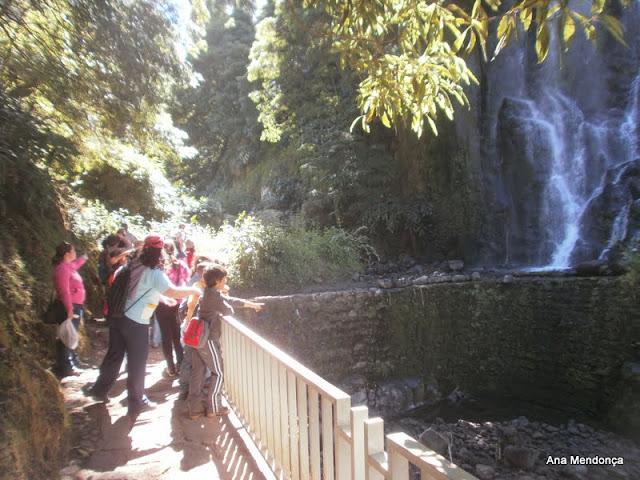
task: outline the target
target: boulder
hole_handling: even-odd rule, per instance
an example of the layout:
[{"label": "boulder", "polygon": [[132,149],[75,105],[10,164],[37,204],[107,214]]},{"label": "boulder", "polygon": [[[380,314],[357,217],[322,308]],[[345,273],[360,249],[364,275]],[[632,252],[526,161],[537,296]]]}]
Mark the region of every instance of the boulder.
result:
[{"label": "boulder", "polygon": [[482,464],[477,464],[474,469],[477,477],[481,480],[491,480],[495,477],[496,473],[495,468],[491,466]]},{"label": "boulder", "polygon": [[503,449],[503,460],[509,465],[516,468],[524,470],[530,470],[534,467],[539,455],[538,451],[533,449],[521,446],[509,445]]},{"label": "boulder", "polygon": [[608,262],[605,260],[592,260],[586,261],[580,263],[575,266],[576,275],[581,276],[599,276],[608,274]]},{"label": "boulder", "polygon": [[580,239],[571,255],[571,264],[578,264],[600,258],[607,260],[614,257],[616,250],[624,249],[623,245],[627,244],[629,240],[640,228],[640,223],[633,213],[634,207],[640,196],[640,159],[636,159],[608,169],[602,180],[603,186],[598,194],[591,199],[585,209],[580,222]]},{"label": "boulder", "polygon": [[583,480],[588,478],[588,468],[583,465],[566,465],[561,469],[561,473],[563,477],[574,480]]},{"label": "boulder", "polygon": [[419,441],[429,448],[441,455],[448,458],[449,452],[450,443],[448,435],[441,433],[429,428],[422,432],[419,437]]},{"label": "boulder", "polygon": [[497,222],[506,223],[505,243],[498,248],[504,252],[508,244],[510,262],[519,265],[540,264],[552,254],[552,247],[545,242],[545,228],[540,219],[540,206],[545,198],[545,189],[552,164],[553,150],[546,127],[536,120],[531,102],[517,98],[505,97],[499,109],[497,123],[497,138],[501,181],[497,192],[502,212]]},{"label": "boulder", "polygon": [[460,271],[464,269],[464,262],[461,260],[449,260],[448,262],[447,260],[447,265],[448,269],[452,272],[456,272]]}]

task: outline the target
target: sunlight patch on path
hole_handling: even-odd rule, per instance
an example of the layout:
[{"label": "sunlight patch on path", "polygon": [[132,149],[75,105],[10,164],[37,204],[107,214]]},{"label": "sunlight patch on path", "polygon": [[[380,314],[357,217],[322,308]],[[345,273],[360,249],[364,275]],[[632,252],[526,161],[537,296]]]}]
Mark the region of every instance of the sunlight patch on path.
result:
[{"label": "sunlight patch on path", "polygon": [[83,395],[81,387],[96,380],[98,369],[87,369],[82,375],[65,379],[61,385],[68,411],[73,422],[72,461],[61,472],[62,480],[101,480],[202,479],[259,480],[264,478],[240,437],[238,425],[226,418],[201,418],[194,420],[188,419],[186,402],[178,400],[178,379],[164,376],[164,362],[159,360],[157,351],[150,356],[145,384],[148,397],[157,404],[156,408],[141,413],[134,421],[127,416],[126,393],[126,373],[121,374],[113,388],[108,405],[97,403]]}]

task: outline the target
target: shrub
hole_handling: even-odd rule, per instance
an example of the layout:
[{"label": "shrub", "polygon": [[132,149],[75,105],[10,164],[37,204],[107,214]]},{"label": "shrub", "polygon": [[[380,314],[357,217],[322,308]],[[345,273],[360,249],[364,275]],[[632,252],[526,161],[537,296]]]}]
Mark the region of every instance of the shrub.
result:
[{"label": "shrub", "polygon": [[267,225],[252,217],[242,213],[233,224],[225,223],[216,234],[207,241],[207,245],[199,245],[199,250],[227,264],[231,281],[234,286],[246,291],[268,293],[288,291],[315,283],[347,279],[355,272],[361,271],[364,258],[375,254],[373,248],[369,246],[367,238],[360,232],[350,232],[336,227],[320,230],[306,230],[299,221],[289,226]]}]

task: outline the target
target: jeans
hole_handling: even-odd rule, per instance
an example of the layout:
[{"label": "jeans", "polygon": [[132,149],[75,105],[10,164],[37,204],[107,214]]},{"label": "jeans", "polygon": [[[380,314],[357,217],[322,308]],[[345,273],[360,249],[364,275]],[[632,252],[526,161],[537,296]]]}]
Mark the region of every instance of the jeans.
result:
[{"label": "jeans", "polygon": [[129,405],[129,410],[142,403],[144,392],[144,384],[148,351],[148,333],[149,325],[137,323],[126,316],[112,319],[109,330],[109,346],[100,368],[100,374],[93,388],[94,393],[101,395],[106,395],[117,379],[125,353],[127,354],[127,385]]},{"label": "jeans", "polygon": [[156,348],[160,345],[162,338],[159,324],[155,314],[155,312],[152,318],[152,322],[150,340],[151,345]]},{"label": "jeans", "polygon": [[[158,321],[162,335],[162,347],[166,362],[169,370],[176,370],[176,365],[179,367],[183,359],[183,349],[181,343],[180,329],[178,315],[178,305],[170,306],[160,303],[156,310],[156,317]],[[175,350],[175,363],[173,354]]]}]

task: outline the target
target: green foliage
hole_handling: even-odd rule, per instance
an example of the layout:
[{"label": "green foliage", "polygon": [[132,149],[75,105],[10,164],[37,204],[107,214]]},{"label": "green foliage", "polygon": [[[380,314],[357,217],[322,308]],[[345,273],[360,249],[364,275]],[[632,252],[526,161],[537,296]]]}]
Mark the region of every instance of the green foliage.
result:
[{"label": "green foliage", "polygon": [[153,188],[147,172],[132,165],[125,169],[119,169],[107,164],[100,164],[85,173],[82,177],[82,182],[79,186],[79,192],[86,198],[102,201],[109,210],[125,209],[136,215],[141,215],[148,218],[157,218],[162,216],[160,208],[155,204],[153,196]]},{"label": "green foliage", "polygon": [[250,48],[254,38],[254,28],[250,13],[236,7],[229,16],[222,1],[212,2],[210,20],[206,27],[205,44],[200,52],[189,59],[201,81],[178,91],[173,113],[177,123],[188,132],[190,144],[199,151],[194,157],[177,166],[176,173],[182,181],[200,192],[210,192],[213,181],[222,182],[238,175],[256,157],[259,134],[256,109],[248,97],[251,87],[246,73]]},{"label": "green foliage", "polygon": [[418,197],[410,199],[392,199],[372,205],[372,207],[365,212],[363,222],[368,225],[373,229],[385,231],[390,234],[399,234],[403,232],[409,232],[420,237],[424,237],[433,221],[433,213],[430,205],[426,198],[422,197]]},{"label": "green foliage", "polygon": [[287,43],[278,30],[277,17],[266,17],[259,22],[256,27],[256,39],[252,46],[249,58],[251,62],[248,67],[248,79],[253,82],[261,81],[261,88],[250,93],[250,97],[257,106],[259,114],[258,119],[262,125],[261,140],[274,143],[281,139],[283,131],[288,127],[293,119],[289,118],[288,111],[279,81],[282,73],[282,65],[285,60],[285,49]]},{"label": "green foliage", "polygon": [[86,200],[82,198],[76,198],[76,201],[70,210],[71,229],[77,237],[81,239],[88,244],[94,243],[97,245],[99,240],[112,233],[116,232],[124,222],[128,225],[129,229],[134,235],[142,237],[144,232],[148,231],[148,224],[141,215],[131,215],[126,209],[109,210],[98,200]]},{"label": "green foliage", "polygon": [[[0,231],[0,392],[0,479],[55,479],[67,453],[68,441],[64,405],[57,381],[47,369],[54,352],[55,331],[41,322],[38,316],[50,298],[50,261],[55,245],[63,239],[73,241],[65,230],[66,217],[62,199],[67,190],[64,185],[57,185],[44,166],[48,162],[59,162],[75,151],[67,140],[48,131],[40,120],[22,110],[18,102],[0,92],[0,216],[2,220]],[[86,282],[90,296],[95,286]]]},{"label": "green foliage", "polygon": [[361,232],[349,232],[335,227],[321,230],[306,229],[299,223],[287,227],[265,224],[252,217],[243,214],[232,224],[224,224],[218,232],[202,250],[212,252],[212,256],[226,263],[229,268],[230,279],[234,287],[255,292],[280,292],[298,288],[318,282],[346,279],[362,268],[361,260],[371,256],[375,256],[375,252]]},{"label": "green foliage", "polygon": [[[388,127],[408,126],[420,137],[426,123],[433,133],[437,134],[436,122],[439,111],[451,120],[454,111],[453,102],[468,106],[468,100],[462,86],[477,81],[462,56],[479,47],[486,61],[491,22],[497,22],[495,56],[522,30],[535,29],[535,47],[539,62],[543,62],[549,53],[551,25],[558,20],[561,28],[563,46],[568,46],[574,35],[577,25],[582,28],[587,38],[595,42],[597,37],[596,25],[600,24],[615,38],[624,43],[622,25],[617,19],[604,13],[610,0],[596,0],[592,2],[591,16],[586,16],[572,9],[566,1],[558,3],[554,0],[520,0],[509,6],[504,13],[497,13],[503,4],[502,0],[476,0],[472,3],[461,4],[445,0],[417,0],[346,2],[339,0],[332,0],[322,3],[330,21],[324,34],[331,37],[344,67],[354,70],[360,78],[358,104],[362,114],[357,120],[361,120],[362,127],[366,132],[375,118]],[[303,4],[312,10],[317,9],[319,3],[306,0]]]},{"label": "green foliage", "polygon": [[36,2],[25,0],[12,0],[0,6],[0,53],[4,59],[0,66],[0,81],[12,96],[22,99],[38,112],[39,116],[50,121],[52,128],[66,136],[98,128],[104,128],[119,135],[145,132],[149,125],[149,116],[153,115],[165,96],[168,79],[178,74],[179,66],[173,46],[174,34],[163,7],[156,2],[145,0],[130,2],[122,0],[96,1],[45,0]]}]

